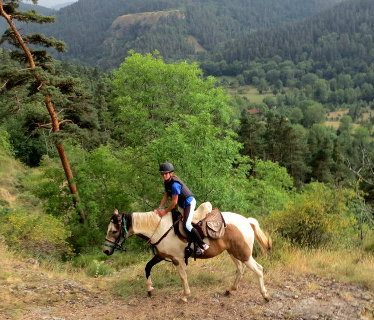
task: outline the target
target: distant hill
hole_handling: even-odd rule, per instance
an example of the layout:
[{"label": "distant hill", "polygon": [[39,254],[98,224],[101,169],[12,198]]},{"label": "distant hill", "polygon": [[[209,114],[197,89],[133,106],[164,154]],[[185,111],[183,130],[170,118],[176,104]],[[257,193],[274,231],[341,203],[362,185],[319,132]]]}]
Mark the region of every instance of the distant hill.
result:
[{"label": "distant hill", "polygon": [[247,35],[240,39],[234,39],[226,43],[214,60],[218,61],[223,58],[228,64],[237,61],[252,61],[256,59],[270,58],[276,56],[298,62],[309,58],[326,63],[330,63],[342,58],[361,59],[361,62],[374,63],[374,0],[349,0],[319,14],[299,22],[292,23],[268,30],[262,30]]},{"label": "distant hill", "polygon": [[19,10],[24,11],[31,10],[35,10],[44,15],[52,15],[56,13],[56,12],[54,9],[40,5],[35,5],[29,2],[30,3],[20,3],[20,5]]},{"label": "distant hill", "polygon": [[[57,19],[54,24],[35,27],[34,30],[50,35],[66,42],[68,46],[68,53],[56,57],[63,59],[73,59],[87,64],[98,65],[105,69],[117,67],[127,54],[128,50],[133,49],[142,52],[149,52],[157,49],[167,59],[195,59],[199,55],[217,51],[227,39],[241,39],[248,33],[278,26],[288,22],[299,20],[318,13],[342,0],[233,0],[229,1],[217,0],[107,0],[104,7],[102,0],[81,0],[54,13]],[[131,23],[120,24],[121,17],[125,16],[131,20],[133,14],[144,14],[139,16]],[[150,16],[158,18],[150,24]],[[169,13],[179,11],[179,15]]]},{"label": "distant hill", "polygon": [[74,3],[76,1],[73,1],[69,2],[65,2],[57,5],[53,5],[49,8],[55,9],[53,10],[58,10],[62,8],[66,7]]}]

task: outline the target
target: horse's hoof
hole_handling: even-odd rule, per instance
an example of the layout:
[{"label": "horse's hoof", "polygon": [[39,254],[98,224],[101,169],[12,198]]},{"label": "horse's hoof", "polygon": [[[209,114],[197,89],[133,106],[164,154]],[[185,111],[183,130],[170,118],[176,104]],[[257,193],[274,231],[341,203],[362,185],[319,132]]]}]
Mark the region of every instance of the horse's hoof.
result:
[{"label": "horse's hoof", "polygon": [[147,291],[148,297],[152,297],[152,291]]},{"label": "horse's hoof", "polygon": [[231,294],[230,290],[226,290],[224,294],[226,296],[230,296]]},{"label": "horse's hoof", "polygon": [[267,295],[263,296],[263,297],[266,302],[269,302],[270,301],[270,297]]},{"label": "horse's hoof", "polygon": [[187,297],[181,297],[180,300],[185,303],[187,303]]}]

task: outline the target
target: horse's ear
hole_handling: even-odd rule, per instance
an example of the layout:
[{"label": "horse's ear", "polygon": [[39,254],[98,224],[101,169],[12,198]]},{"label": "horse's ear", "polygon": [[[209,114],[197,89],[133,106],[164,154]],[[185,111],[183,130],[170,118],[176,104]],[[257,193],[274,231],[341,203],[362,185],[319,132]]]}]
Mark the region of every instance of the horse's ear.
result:
[{"label": "horse's ear", "polygon": [[119,215],[119,213],[118,209],[115,209],[114,211],[114,215]]}]

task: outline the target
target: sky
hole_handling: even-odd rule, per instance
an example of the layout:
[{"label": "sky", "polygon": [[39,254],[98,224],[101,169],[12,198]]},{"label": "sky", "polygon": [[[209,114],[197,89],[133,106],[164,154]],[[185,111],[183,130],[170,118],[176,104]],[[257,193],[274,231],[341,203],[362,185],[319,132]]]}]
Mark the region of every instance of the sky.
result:
[{"label": "sky", "polygon": [[[52,8],[58,5],[64,4],[67,3],[75,2],[78,0],[38,0],[38,5],[44,6],[45,7]],[[24,1],[27,3],[31,3],[31,1]]]}]

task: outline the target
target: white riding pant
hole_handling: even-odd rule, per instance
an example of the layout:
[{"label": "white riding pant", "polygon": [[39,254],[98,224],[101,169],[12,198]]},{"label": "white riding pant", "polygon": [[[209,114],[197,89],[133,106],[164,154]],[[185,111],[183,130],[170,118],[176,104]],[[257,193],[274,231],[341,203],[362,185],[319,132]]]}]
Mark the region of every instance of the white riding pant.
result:
[{"label": "white riding pant", "polygon": [[[196,206],[196,202],[195,198],[191,201],[190,206],[190,211],[188,217],[185,222],[186,229],[187,229],[190,233],[193,227],[192,224],[193,216]],[[178,206],[178,210],[183,216],[184,212],[184,208]]]}]

